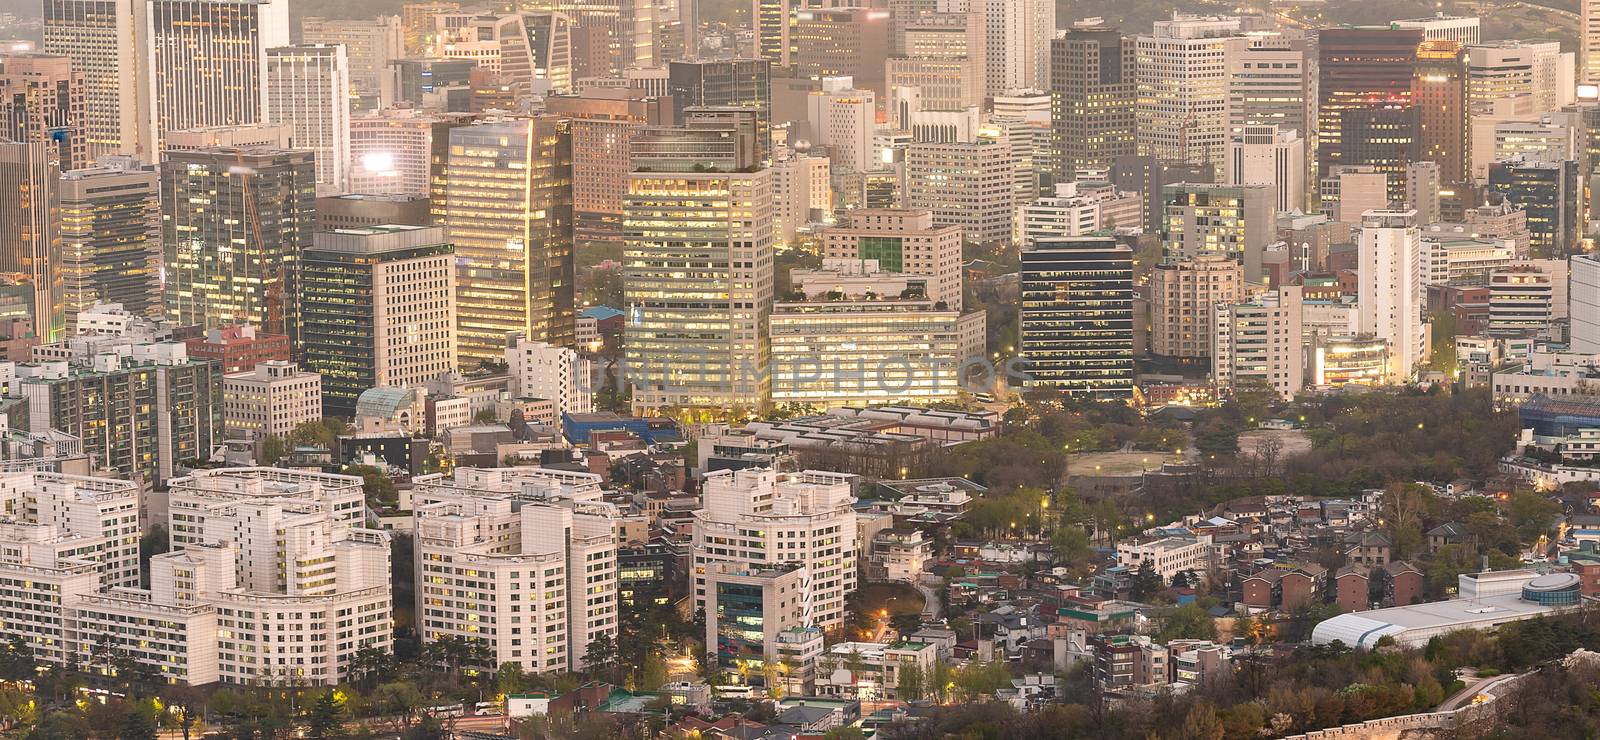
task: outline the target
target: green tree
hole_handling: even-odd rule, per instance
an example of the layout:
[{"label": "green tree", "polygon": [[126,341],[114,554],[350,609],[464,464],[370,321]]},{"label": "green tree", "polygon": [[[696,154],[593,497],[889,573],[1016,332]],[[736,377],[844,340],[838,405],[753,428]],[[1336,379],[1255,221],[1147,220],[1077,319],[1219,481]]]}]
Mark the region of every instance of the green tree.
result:
[{"label": "green tree", "polygon": [[584,660],[589,672],[595,677],[609,680],[616,684],[614,679],[620,665],[620,658],[618,644],[615,638],[607,633],[602,633],[592,640],[587,647]]},{"label": "green tree", "polygon": [[1089,535],[1082,527],[1075,524],[1063,524],[1054,530],[1051,539],[1055,552],[1057,562],[1070,568],[1079,569],[1087,566],[1092,551]]},{"label": "green tree", "polygon": [[379,685],[373,692],[373,705],[381,714],[400,717],[403,727],[411,727],[417,711],[422,707],[425,699],[415,684],[409,681],[397,681]]},{"label": "green tree", "polygon": [[350,424],[341,419],[330,417],[326,417],[320,420],[302,422],[290,433],[290,441],[295,444],[306,445],[315,445],[330,449],[334,447],[338,436],[349,434],[351,430]]},{"label": "green tree", "polygon": [[343,472],[349,475],[357,475],[362,478],[365,497],[368,502],[394,504],[398,499],[397,489],[390,477],[378,468],[370,465],[359,464],[348,466]]},{"label": "green tree", "polygon": [[91,736],[91,729],[84,717],[76,712],[60,710],[47,714],[26,736],[27,740],[82,740]]},{"label": "green tree", "polygon": [[897,671],[896,694],[897,698],[903,701],[915,701],[923,698],[923,688],[925,684],[924,673],[920,664],[913,660],[901,660]]},{"label": "green tree", "polygon": [[275,465],[287,453],[287,445],[285,439],[276,435],[267,435],[261,440],[260,445],[259,461],[264,465]]},{"label": "green tree", "polygon": [[154,720],[148,712],[144,711],[144,707],[135,707],[128,710],[119,736],[119,740],[157,740],[158,736]]},{"label": "green tree", "polygon": [[1151,561],[1147,559],[1140,563],[1139,567],[1132,576],[1130,582],[1130,597],[1135,601],[1142,601],[1159,592],[1163,588],[1164,584],[1159,574],[1154,571]]},{"label": "green tree", "polygon": [[321,693],[313,704],[307,711],[307,736],[313,740],[331,740],[344,737],[343,726],[344,708],[338,700],[333,691],[326,691]]},{"label": "green tree", "polygon": [[1559,505],[1553,500],[1533,491],[1519,491],[1512,494],[1506,506],[1506,518],[1516,530],[1520,542],[1525,545],[1531,545],[1542,535],[1548,533],[1560,511]]},{"label": "green tree", "polygon": [[1208,612],[1196,603],[1191,603],[1162,610],[1158,614],[1163,626],[1157,635],[1156,640],[1163,643],[1176,639],[1191,639],[1216,640],[1217,634],[1215,623]]}]

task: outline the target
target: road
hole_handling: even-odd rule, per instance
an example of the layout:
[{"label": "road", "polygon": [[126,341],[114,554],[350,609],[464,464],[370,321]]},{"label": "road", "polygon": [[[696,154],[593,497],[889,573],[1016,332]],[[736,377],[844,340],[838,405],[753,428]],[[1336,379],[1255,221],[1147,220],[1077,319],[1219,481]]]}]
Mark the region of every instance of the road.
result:
[{"label": "road", "polygon": [[937,590],[918,582],[913,582],[912,585],[921,593],[925,600],[925,604],[922,613],[922,618],[925,623],[938,620],[941,612],[941,604]]},{"label": "road", "polygon": [[1472,698],[1498,683],[1515,676],[1516,674],[1504,675],[1478,679],[1440,704],[1434,711],[1439,712],[1453,711],[1470,702]]}]

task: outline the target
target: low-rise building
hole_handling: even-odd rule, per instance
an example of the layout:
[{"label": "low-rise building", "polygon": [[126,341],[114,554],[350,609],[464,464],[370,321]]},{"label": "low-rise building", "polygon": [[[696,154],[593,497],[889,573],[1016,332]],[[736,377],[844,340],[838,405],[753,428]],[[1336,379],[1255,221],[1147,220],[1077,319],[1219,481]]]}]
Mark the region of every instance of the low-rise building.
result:
[{"label": "low-rise building", "polygon": [[841,642],[834,645],[817,659],[816,694],[826,697],[844,697],[860,700],[894,700],[898,698],[899,672],[910,666],[916,666],[926,677],[937,656],[936,647],[932,643],[903,641],[891,644],[856,642]]},{"label": "low-rise building", "polygon": [[1202,535],[1195,537],[1165,537],[1145,542],[1125,541],[1117,543],[1118,564],[1136,571],[1148,562],[1156,574],[1169,581],[1179,573],[1190,571],[1203,571],[1212,563],[1213,549],[1210,535]]},{"label": "low-rise building", "polygon": [[321,375],[303,370],[292,362],[271,361],[259,364],[250,372],[230,374],[223,377],[224,422],[227,436],[233,439],[255,439],[268,436],[287,437],[300,423],[319,420],[322,416]]}]

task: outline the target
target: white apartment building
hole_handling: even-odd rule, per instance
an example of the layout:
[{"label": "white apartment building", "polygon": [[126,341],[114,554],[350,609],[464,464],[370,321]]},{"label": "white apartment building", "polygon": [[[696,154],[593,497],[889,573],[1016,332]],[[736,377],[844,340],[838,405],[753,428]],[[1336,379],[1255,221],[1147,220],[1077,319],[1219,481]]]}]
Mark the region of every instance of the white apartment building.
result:
[{"label": "white apartment building", "polygon": [[272,48],[266,51],[267,75],[267,121],[292,126],[293,143],[296,148],[313,150],[315,154],[317,193],[319,197],[349,193],[351,111],[349,62],[343,45],[302,45]]},{"label": "white apartment building", "polygon": [[844,625],[845,597],[857,588],[857,534],[853,475],[816,471],[780,475],[771,469],[759,468],[734,471],[717,471],[706,475],[703,488],[703,509],[696,512],[692,527],[692,576],[696,608],[707,606],[707,569],[718,562],[767,567],[787,563],[805,564],[809,580],[802,595],[802,624],[832,630]]},{"label": "white apartment building", "polygon": [[1447,232],[1424,232],[1423,237],[1423,280],[1425,285],[1476,286],[1487,285],[1492,272],[1510,265],[1515,257],[1515,242],[1511,239],[1478,238]]},{"label": "white apartment building", "polygon": [[169,682],[197,685],[220,681],[251,685],[333,685],[346,678],[352,656],[362,649],[390,650],[392,642],[389,535],[349,525],[323,487],[353,489],[360,507],[360,478],[249,468],[220,470],[171,481],[174,511],[182,511],[183,541],[151,560],[151,588],[138,588],[138,487],[122,481],[43,474],[23,474],[0,477],[0,499],[13,514],[0,523],[0,532],[17,545],[0,548],[0,587],[10,596],[2,616],[7,630],[35,643],[35,653],[43,662],[74,662],[95,671],[101,644],[154,668]]},{"label": "white apartment building", "polygon": [[[842,697],[859,700],[894,700],[900,682],[899,671],[915,665],[926,677],[936,661],[938,650],[934,643],[903,641],[895,644],[856,642],[843,642],[833,645],[816,661],[819,665],[816,677],[816,693],[821,696]],[[860,675],[852,675],[846,664],[854,660],[860,660],[862,667]]]},{"label": "white apartment building", "polygon": [[440,119],[414,109],[388,109],[355,116],[350,121],[350,192],[367,194],[429,196],[429,173],[433,126]]},{"label": "white apartment building", "polygon": [[985,93],[994,96],[1017,90],[1039,90],[1047,88],[1049,83],[1050,41],[1056,30],[1056,4],[1050,0],[984,0]]},{"label": "white apartment building", "polygon": [[1171,20],[1155,22],[1152,33],[1136,37],[1138,92],[1136,107],[1138,153],[1156,156],[1159,160],[1211,164],[1221,170],[1225,162],[1228,137],[1228,57],[1245,49],[1250,41],[1241,34],[1241,19],[1234,17],[1204,17],[1178,14]]},{"label": "white apartment building", "polygon": [[225,375],[223,379],[224,423],[227,437],[233,439],[256,439],[268,436],[287,437],[300,423],[322,419],[321,375],[301,370],[295,363],[284,361],[271,361],[258,364],[252,372]]},{"label": "white apartment building", "polygon": [[1224,179],[1230,185],[1261,184],[1272,186],[1276,212],[1287,212],[1303,208],[1306,196],[1306,144],[1295,130],[1283,130],[1274,125],[1247,126],[1229,137]]},{"label": "white apartment building", "polygon": [[1556,316],[1556,298],[1555,282],[1557,278],[1530,265],[1519,265],[1496,270],[1489,276],[1489,321],[1487,333],[1492,336],[1531,337],[1551,338]]},{"label": "white apartment building", "polygon": [[1216,308],[1215,333],[1212,371],[1217,387],[1233,391],[1253,383],[1269,388],[1285,400],[1291,400],[1305,385],[1305,365],[1301,286],[1281,286],[1276,292],[1264,294],[1252,302],[1223,305]]},{"label": "white apartment building", "polygon": [[618,604],[616,507],[601,501],[600,477],[589,474],[533,468],[460,469],[449,476],[438,474],[418,478],[413,490],[416,554],[418,628],[424,642],[448,636],[483,641],[493,659],[489,669],[512,663],[534,673],[578,671],[584,669],[588,646],[596,637],[616,634]]},{"label": "white apartment building", "polygon": [[1370,332],[1390,345],[1387,383],[1404,383],[1426,358],[1427,330],[1422,316],[1425,306],[1425,289],[1422,281],[1421,234],[1416,224],[1414,211],[1371,210],[1363,215],[1358,244],[1358,289],[1360,312],[1359,324],[1364,332]]},{"label": "white apartment building", "polygon": [[555,402],[558,416],[564,414],[590,413],[593,409],[590,385],[591,363],[574,350],[527,339],[518,333],[508,337],[505,355],[510,381],[508,390],[513,398],[539,398]]},{"label": "white apartment building", "polygon": [[1143,542],[1125,540],[1117,543],[1118,564],[1135,571],[1140,569],[1145,562],[1149,562],[1153,571],[1167,581],[1179,573],[1187,571],[1204,571],[1209,567],[1213,551],[1210,535],[1201,535],[1194,537],[1166,537]]}]

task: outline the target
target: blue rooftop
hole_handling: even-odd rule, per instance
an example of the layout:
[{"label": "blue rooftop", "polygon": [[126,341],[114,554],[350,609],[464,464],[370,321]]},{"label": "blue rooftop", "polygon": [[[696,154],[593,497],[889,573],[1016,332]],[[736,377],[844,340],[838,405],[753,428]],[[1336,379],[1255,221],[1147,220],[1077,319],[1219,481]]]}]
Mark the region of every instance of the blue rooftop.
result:
[{"label": "blue rooftop", "polygon": [[591,318],[602,321],[618,317],[623,315],[623,311],[606,306],[594,306],[581,311],[580,315],[587,318]]}]

